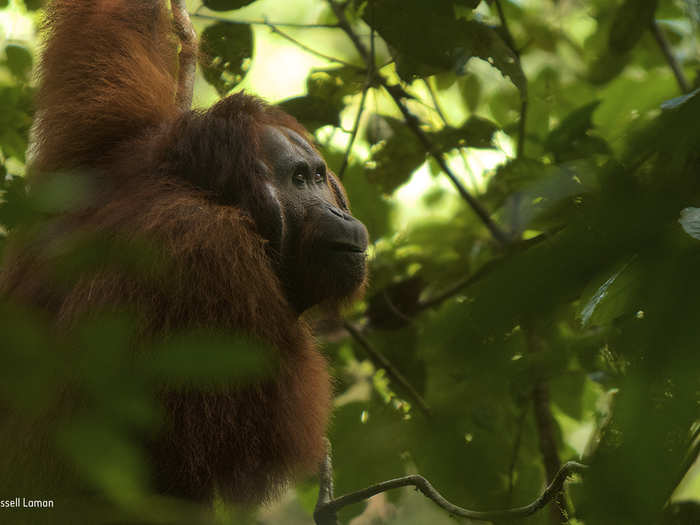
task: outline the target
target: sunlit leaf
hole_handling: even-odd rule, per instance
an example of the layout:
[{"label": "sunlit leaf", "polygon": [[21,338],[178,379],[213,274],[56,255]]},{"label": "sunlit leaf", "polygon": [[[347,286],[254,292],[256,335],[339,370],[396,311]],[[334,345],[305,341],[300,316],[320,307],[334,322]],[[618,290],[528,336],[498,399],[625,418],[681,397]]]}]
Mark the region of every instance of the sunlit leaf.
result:
[{"label": "sunlit leaf", "polygon": [[248,69],[248,64],[253,52],[253,35],[250,25],[225,22],[216,22],[205,29],[201,36],[201,47],[204,57],[201,61],[204,78],[214,86],[221,95],[228,93],[231,89],[241,82]]},{"label": "sunlit leaf", "polygon": [[336,105],[330,104],[328,99],[307,95],[286,100],[280,103],[279,106],[298,120],[308,129],[311,131],[323,126],[328,125],[338,126],[340,123],[339,118],[339,114],[343,107],[340,103]]}]

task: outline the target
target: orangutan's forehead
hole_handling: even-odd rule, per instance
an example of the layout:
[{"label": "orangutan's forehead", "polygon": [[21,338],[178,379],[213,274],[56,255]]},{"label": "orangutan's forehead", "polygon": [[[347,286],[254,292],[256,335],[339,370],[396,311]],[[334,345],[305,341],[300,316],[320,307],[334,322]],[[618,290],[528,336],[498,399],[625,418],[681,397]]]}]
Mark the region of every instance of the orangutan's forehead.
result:
[{"label": "orangutan's forehead", "polygon": [[318,153],[300,134],[293,130],[285,127],[280,127],[269,125],[264,128],[261,139],[263,150],[266,157],[271,160],[275,159],[280,160],[291,157],[300,156],[315,163],[323,161]]},{"label": "orangutan's forehead", "polygon": [[316,152],[313,147],[309,144],[307,140],[295,131],[291,129],[287,128],[282,128],[282,131],[292,143],[304,149],[308,153],[313,154],[317,153]]}]

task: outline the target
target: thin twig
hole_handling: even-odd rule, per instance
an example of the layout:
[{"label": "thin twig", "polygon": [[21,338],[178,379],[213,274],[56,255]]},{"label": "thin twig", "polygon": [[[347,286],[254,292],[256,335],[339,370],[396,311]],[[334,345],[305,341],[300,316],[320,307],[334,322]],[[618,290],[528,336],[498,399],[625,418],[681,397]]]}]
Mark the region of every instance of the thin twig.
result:
[{"label": "thin twig", "polygon": [[358,110],[356,116],[352,131],[351,132],[349,142],[345,150],[343,161],[341,166],[337,174],[338,177],[342,180],[347,167],[349,163],[350,154],[358,132],[366,100],[367,93],[371,84],[367,83],[363,88]]},{"label": "thin twig", "polygon": [[[524,154],[528,105],[527,96],[521,92],[522,99],[521,103],[520,116],[518,128],[518,139],[516,153],[516,158],[522,158]],[[517,48],[502,7],[500,0],[494,0],[501,24],[507,45],[511,48],[519,65],[520,65],[520,52]],[[524,76],[525,82],[527,82],[527,78]]]},{"label": "thin twig", "polygon": [[[503,510],[485,511],[478,511],[466,509],[453,504],[447,500],[423,477],[419,475],[411,475],[379,483],[365,489],[342,496],[323,505],[315,512],[325,515],[334,515],[340,509],[346,506],[364,501],[380,493],[397,488],[408,486],[414,486],[432,501],[452,515],[480,521],[492,521],[498,519],[507,519],[522,518],[532,515],[541,509],[555,497],[562,490],[564,482],[572,474],[585,472],[588,466],[575,462],[569,462],[564,464],[553,480],[538,498],[528,505]],[[317,521],[317,525],[324,525],[329,522],[321,522]]]},{"label": "thin twig", "polygon": [[410,383],[386,357],[372,346],[356,327],[349,322],[344,321],[343,326],[365,351],[375,365],[376,366],[385,370],[387,375],[391,380],[399,385],[409,396],[426,416],[430,417],[432,413],[430,407]]},{"label": "thin twig", "polygon": [[683,93],[687,93],[691,90],[689,84],[681,67],[673,53],[670,45],[665,35],[654,18],[652,18],[650,28],[661,50],[673,72],[680,89]]},{"label": "thin twig", "polygon": [[523,158],[524,154],[524,150],[526,133],[526,128],[528,108],[528,102],[526,98],[522,98],[519,123],[518,134],[518,140],[516,154],[517,158]]},{"label": "thin twig", "polygon": [[496,7],[506,41],[506,42],[513,52],[519,57],[519,54],[517,49],[511,32],[501,4],[500,0],[493,0]]},{"label": "thin twig", "polygon": [[420,127],[419,122],[416,116],[412,114],[399,95],[388,83],[385,79],[381,78],[380,83],[394,100],[397,106],[403,115],[407,125],[413,132],[419,140],[424,148],[433,158],[437,162],[441,169],[454,185],[460,195],[467,203],[477,215],[488,229],[496,240],[502,244],[506,245],[509,241],[508,237],[491,218],[488,212],[475,197],[471,195],[448,165],[443,155],[430,140],[425,133]]},{"label": "thin twig", "polygon": [[449,124],[444,113],[441,108],[439,102],[435,93],[430,83],[429,79],[425,78],[424,77],[423,82],[427,89],[433,103],[434,110],[438,115],[445,126],[448,126]]},{"label": "thin twig", "polygon": [[483,266],[473,274],[452,285],[446,290],[424,301],[419,301],[417,308],[418,312],[424,310],[440,305],[446,300],[460,293],[465,289],[479,281],[493,270],[503,260],[499,259],[494,259]]},{"label": "thin twig", "polygon": [[205,20],[219,21],[236,24],[249,25],[268,25],[271,23],[277,27],[283,27],[309,29],[332,29],[340,27],[336,24],[308,24],[300,23],[278,22],[268,22],[264,20],[251,20],[231,19],[224,17],[200,13],[196,10],[191,16]]},{"label": "thin twig", "polygon": [[185,0],[171,0],[171,6],[175,30],[180,41],[181,47],[179,54],[178,83],[176,98],[176,102],[179,108],[183,111],[187,111],[191,108],[196,70],[197,44],[197,36],[192,24],[185,4]]},{"label": "thin twig", "polygon": [[338,25],[346,34],[350,38],[359,54],[366,63],[369,63],[370,56],[367,50],[357,34],[350,25],[344,12],[345,4],[341,4],[333,0],[328,0],[330,6],[336,16],[338,21]]},{"label": "thin twig", "polygon": [[279,27],[306,28],[338,28],[338,24],[311,24],[311,25],[287,23],[275,23],[264,20],[259,21],[239,20],[233,20],[215,16],[202,14],[196,12],[191,15],[198,18],[213,20],[236,24],[253,25],[263,25],[269,28],[274,33],[289,41],[301,49],[308,53],[331,62],[337,63],[345,66],[361,70],[364,70],[364,68],[329,55],[327,55],[307,46],[279,29]]},{"label": "thin twig", "polygon": [[345,61],[329,55],[324,54],[305,45],[281,30],[273,24],[269,22],[265,22],[264,24],[271,29],[272,33],[276,34],[289,41],[308,53],[331,62],[337,63],[352,68],[364,71],[365,68]]},{"label": "thin twig", "polygon": [[[537,376],[534,380],[534,384],[532,392],[532,401],[538,441],[548,482],[554,478],[561,467],[561,462],[558,453],[554,419],[550,405],[549,385],[545,377]],[[534,354],[544,351],[544,342],[541,338],[533,322],[527,322],[525,328],[528,352]],[[562,497],[557,497],[558,508],[552,507],[551,523],[555,524],[568,522],[566,500]]]},{"label": "thin twig", "polygon": [[417,312],[437,306],[446,300],[460,293],[465,289],[481,280],[502,264],[509,260],[513,254],[530,249],[533,246],[542,242],[550,239],[559,232],[563,228],[559,227],[551,231],[543,233],[537,236],[527,240],[514,242],[510,245],[508,254],[499,258],[493,259],[486,263],[471,275],[459,281],[442,292],[428,299],[419,302],[414,312]]},{"label": "thin twig", "polygon": [[365,105],[367,94],[372,82],[375,72],[375,51],[374,30],[372,26],[370,29],[370,35],[371,47],[370,60],[368,64],[366,81],[364,85],[358,110],[348,145],[346,148],[342,164],[338,174],[338,177],[342,180],[349,161],[350,154],[358,132]]},{"label": "thin twig", "polygon": [[[407,125],[420,141],[422,146],[435,160],[441,169],[454,185],[460,195],[474,211],[489,230],[496,240],[505,245],[509,242],[509,238],[491,218],[489,214],[477,199],[470,194],[448,165],[443,155],[430,140],[420,126],[418,118],[412,114],[403,101],[403,90],[400,86],[390,85],[384,77],[378,74],[374,76],[378,82],[392,98],[402,114]],[[353,29],[345,16],[344,7],[333,0],[328,0],[330,5],[337,17],[339,26],[343,29],[355,46],[358,52],[367,64],[369,58],[369,53],[357,34]]]},{"label": "thin twig", "polygon": [[336,512],[329,512],[325,510],[327,505],[333,501],[334,497],[334,489],[332,459],[332,450],[330,441],[326,438],[324,438],[326,446],[326,453],[319,469],[319,492],[317,501],[314,512],[314,519],[317,525],[338,525],[338,521]]},{"label": "thin twig", "polygon": [[518,417],[516,433],[513,445],[513,448],[508,473],[508,491],[509,501],[512,496],[514,485],[514,475],[520,449],[522,437],[526,416],[528,412],[526,407],[522,407],[521,412]]},{"label": "thin twig", "polygon": [[[433,106],[431,109],[435,111],[440,118],[444,126],[449,126],[449,124],[444,113],[441,108],[435,92],[430,83],[429,79],[423,79],[425,85],[432,100]],[[478,186],[473,171],[469,165],[467,158],[465,154],[464,147],[459,146],[458,149],[459,154],[464,166],[465,170],[469,176],[473,188],[476,189]]]}]

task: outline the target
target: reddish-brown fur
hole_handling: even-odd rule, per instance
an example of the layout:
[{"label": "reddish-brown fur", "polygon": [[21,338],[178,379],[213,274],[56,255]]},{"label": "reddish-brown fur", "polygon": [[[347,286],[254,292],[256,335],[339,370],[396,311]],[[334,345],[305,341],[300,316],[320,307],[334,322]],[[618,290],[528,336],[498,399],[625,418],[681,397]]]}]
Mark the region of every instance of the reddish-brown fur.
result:
[{"label": "reddish-brown fur", "polygon": [[[306,132],[292,118],[252,97],[240,94],[227,98],[205,113],[179,111],[176,105],[177,45],[168,11],[162,1],[96,0],[62,0],[53,2],[47,13],[47,39],[41,63],[33,173],[39,180],[53,173],[68,170],[90,175],[97,189],[94,204],[58,219],[51,240],[14,249],[0,281],[3,292],[21,302],[46,310],[66,329],[86,314],[126,307],[140,320],[143,337],[158,337],[191,327],[232,332],[242,330],[271,344],[279,352],[279,369],[273,378],[251,387],[208,392],[167,389],[162,396],[168,418],[160,439],[151,446],[158,490],[195,499],[210,499],[215,490],[229,501],[256,502],[274,496],[293,476],[314,471],[325,450],[322,441],[330,409],[330,387],[325,361],[316,348],[308,328],[289,305],[260,235],[250,215],[235,206],[220,204],[189,183],[190,175],[208,171],[229,173],[235,188],[245,188],[249,208],[259,206],[265,189],[249,177],[260,154],[258,132],[264,124],[275,124]],[[158,256],[149,275],[139,278],[105,267],[64,288],[50,281],[52,258],[45,246],[61,242],[61,232],[86,231],[112,235],[123,241],[146,239],[158,246]],[[342,300],[329,289],[329,299]]]}]

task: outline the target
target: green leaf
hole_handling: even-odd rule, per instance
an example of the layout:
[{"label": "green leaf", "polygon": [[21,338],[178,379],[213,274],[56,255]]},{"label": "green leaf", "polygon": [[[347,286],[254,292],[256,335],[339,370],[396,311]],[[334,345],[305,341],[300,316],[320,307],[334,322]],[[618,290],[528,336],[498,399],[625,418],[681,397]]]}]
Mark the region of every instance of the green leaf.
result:
[{"label": "green leaf", "polygon": [[13,157],[24,163],[29,131],[32,122],[31,117],[32,108],[33,90],[29,88],[23,83],[12,86],[0,86],[0,148],[5,157]]},{"label": "green leaf", "polygon": [[480,104],[483,90],[482,81],[476,74],[471,73],[467,73],[458,80],[459,89],[469,110],[473,112],[477,110]]},{"label": "green leaf", "polygon": [[335,102],[315,96],[307,95],[286,100],[278,104],[282,109],[293,116],[302,123],[305,127],[311,131],[326,125],[340,126],[340,120],[339,115],[343,108],[342,102]]},{"label": "green leaf", "polygon": [[25,5],[28,10],[33,11],[42,8],[44,4],[44,0],[24,0]]},{"label": "green leaf", "polygon": [[359,93],[362,89],[366,81],[366,73],[359,69],[345,66],[337,68],[313,70],[307,79],[307,89],[308,95],[327,99],[336,102],[341,102],[343,97]]},{"label": "green leaf", "polygon": [[253,34],[249,25],[224,22],[218,22],[204,29],[201,38],[201,47],[206,60],[200,61],[204,78],[217,89],[220,95],[224,95],[241,82],[247,72],[249,63],[253,50]]},{"label": "green leaf", "polygon": [[611,53],[620,55],[628,52],[637,44],[643,35],[649,29],[659,0],[626,0],[624,4],[618,9],[613,20],[609,40],[609,49]]},{"label": "green leaf", "polygon": [[247,336],[234,336],[203,331],[193,332],[169,337],[144,357],[142,363],[156,381],[166,381],[170,384],[176,383],[189,384],[218,384],[225,387],[233,382],[242,384],[259,379],[272,372],[276,354],[266,345]]},{"label": "green leaf", "polygon": [[577,109],[570,113],[548,136],[545,142],[545,148],[553,153],[557,162],[563,162],[600,153],[609,153],[610,149],[603,139],[592,134],[593,124],[592,118],[593,114],[600,104],[598,100]]},{"label": "green leaf", "polygon": [[404,80],[409,81],[416,77],[424,77],[441,70],[464,74],[469,60],[475,56],[488,62],[512,81],[525,97],[526,80],[517,57],[494,28],[475,20],[457,19],[450,2],[431,2],[395,0],[376,0],[365,9],[362,16],[366,23],[374,27],[388,44],[394,48],[398,72]]},{"label": "green leaf", "polygon": [[483,59],[496,68],[518,88],[523,98],[527,97],[527,80],[516,55],[496,30],[484,24],[474,21],[464,22],[463,29],[468,45],[462,58],[464,61],[457,70],[464,73],[467,61],[473,56]]},{"label": "green leaf", "polygon": [[84,417],[71,421],[70,425],[62,429],[59,435],[59,444],[71,460],[80,475],[101,490],[107,492],[111,497],[119,499],[129,499],[144,491],[146,479],[146,458],[121,429],[114,428],[111,422],[98,419]]},{"label": "green leaf", "polygon": [[454,0],[455,5],[464,7],[472,9],[476,8],[481,2],[481,0]]},{"label": "green leaf", "polygon": [[533,186],[536,181],[544,177],[551,168],[537,161],[530,159],[525,158],[521,159],[514,159],[498,167],[494,176],[490,179],[485,198],[494,208],[500,207],[509,196],[514,193],[519,193],[528,188]]},{"label": "green leaf", "polygon": [[488,148],[493,147],[492,137],[500,128],[492,122],[484,118],[472,116],[459,128],[446,127],[439,131],[427,135],[438,147],[441,151],[445,152],[458,147]]},{"label": "green leaf", "polygon": [[[368,170],[368,176],[371,181],[378,184],[384,193],[391,193],[399,186],[408,180],[413,172],[426,160],[427,154],[424,147],[411,129],[400,120],[389,117],[381,117],[375,116],[374,119],[380,119],[372,125],[380,132],[373,139],[381,140],[373,149],[372,159],[373,164]],[[446,127],[436,132],[426,133],[427,138],[434,144],[438,151],[445,152],[458,147],[492,148],[492,136],[499,128],[489,120],[478,117],[470,117],[460,128]]]},{"label": "green leaf", "polygon": [[[402,449],[400,445],[403,437],[402,422],[397,414],[388,407],[370,403],[351,402],[335,410],[329,434],[333,446],[336,489],[339,495],[362,488],[381,480],[390,479],[404,474],[404,467],[400,457]],[[353,506],[345,509],[341,515],[345,523],[351,513],[356,514],[362,511],[362,506]]]},{"label": "green leaf", "polygon": [[205,7],[214,11],[226,11],[235,10],[241,8],[254,2],[256,0],[203,0],[202,2]]},{"label": "green leaf", "polygon": [[675,97],[662,103],[661,108],[665,110],[669,110],[676,109],[680,107],[688,102],[695,97],[700,96],[700,87],[692,92],[678,97]]},{"label": "green leaf", "polygon": [[8,44],[5,49],[8,67],[12,74],[19,79],[26,80],[31,69],[32,65],[32,56],[30,51],[26,47],[15,44]]},{"label": "green leaf", "polygon": [[27,195],[27,189],[25,179],[21,177],[11,177],[2,181],[2,194],[0,197],[0,223],[3,227],[11,229],[29,218],[32,214],[31,203]]},{"label": "green leaf", "polygon": [[367,176],[370,181],[378,185],[382,192],[389,194],[409,179],[412,174],[426,159],[426,152],[412,131],[400,120],[387,117],[382,120],[391,128],[390,137],[374,145],[372,153],[372,164],[367,171]]}]

